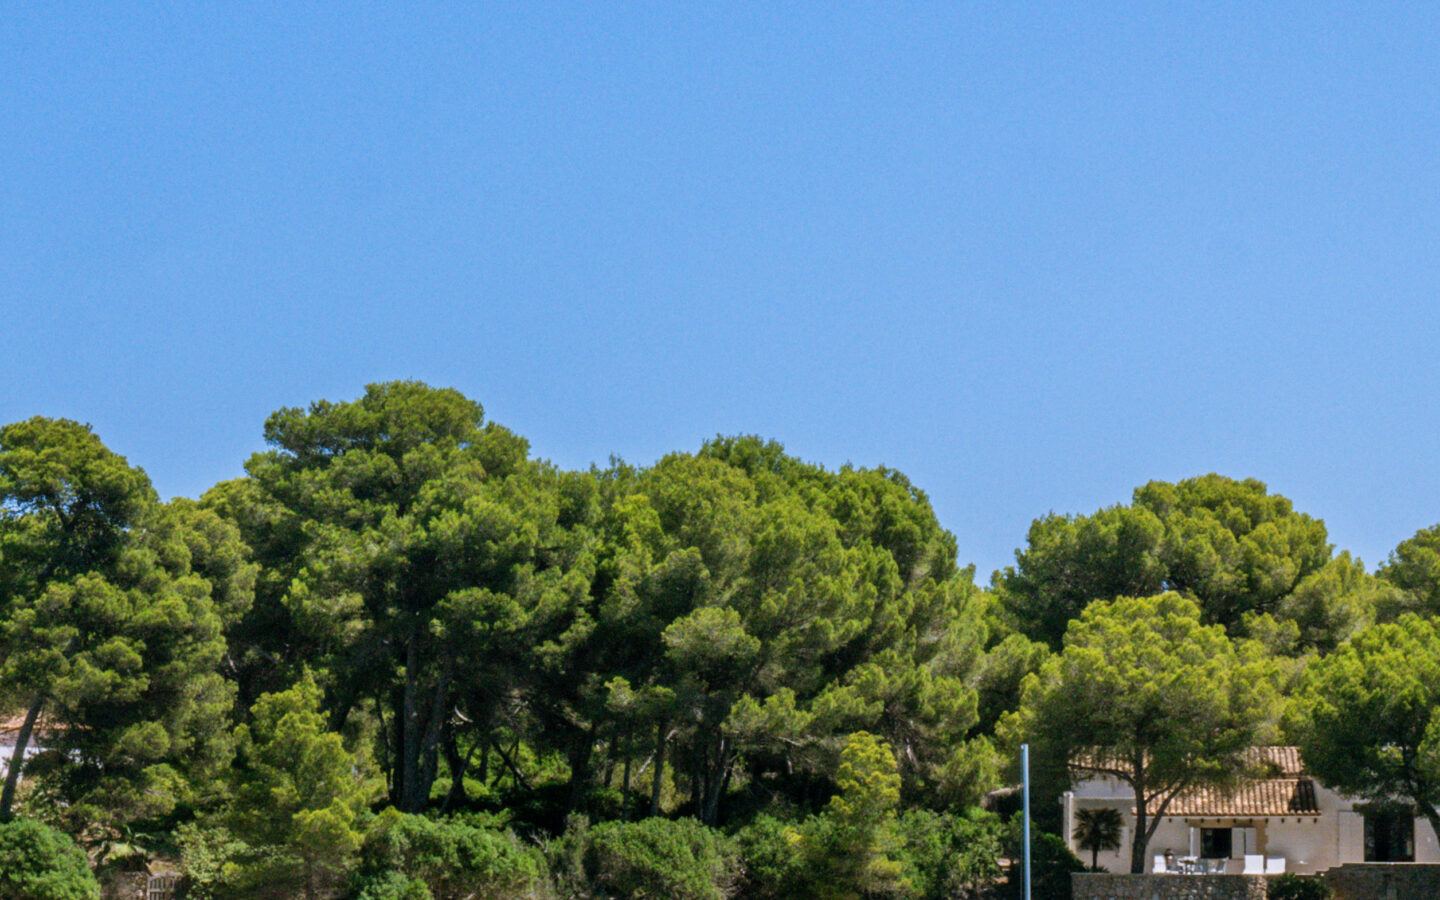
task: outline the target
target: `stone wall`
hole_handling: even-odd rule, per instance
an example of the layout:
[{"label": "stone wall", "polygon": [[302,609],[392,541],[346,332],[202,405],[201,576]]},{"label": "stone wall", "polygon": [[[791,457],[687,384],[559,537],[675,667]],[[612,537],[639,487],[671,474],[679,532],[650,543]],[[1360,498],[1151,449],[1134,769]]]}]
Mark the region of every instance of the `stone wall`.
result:
[{"label": "stone wall", "polygon": [[101,900],[145,900],[148,872],[111,872],[101,879]]},{"label": "stone wall", "polygon": [[[101,877],[101,900],[148,900],[150,893],[148,887],[152,877],[148,872],[116,872],[112,871]],[[174,895],[174,874],[163,883],[170,886],[170,897]]]},{"label": "stone wall", "polygon": [[1073,900],[1266,900],[1265,876],[1229,875],[1147,875],[1079,873],[1072,875]]},{"label": "stone wall", "polygon": [[1334,900],[1409,900],[1416,898],[1440,898],[1440,865],[1419,863],[1351,863],[1327,870],[1320,875],[1334,893]]}]

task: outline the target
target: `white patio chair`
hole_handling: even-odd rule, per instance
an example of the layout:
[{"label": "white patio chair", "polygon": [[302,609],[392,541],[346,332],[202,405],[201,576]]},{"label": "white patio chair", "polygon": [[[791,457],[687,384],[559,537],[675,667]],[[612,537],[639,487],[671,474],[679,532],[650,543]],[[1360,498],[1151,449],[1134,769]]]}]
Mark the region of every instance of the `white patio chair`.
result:
[{"label": "white patio chair", "polygon": [[1284,874],[1286,870],[1286,858],[1282,857],[1270,857],[1266,859],[1265,874],[1269,875],[1280,874]]},{"label": "white patio chair", "polygon": [[1167,872],[1164,855],[1156,854],[1153,858],[1152,874],[1161,874]]},{"label": "white patio chair", "polygon": [[1263,855],[1256,855],[1246,854],[1244,857],[1244,866],[1242,874],[1247,875],[1261,875],[1265,873],[1264,859]]}]

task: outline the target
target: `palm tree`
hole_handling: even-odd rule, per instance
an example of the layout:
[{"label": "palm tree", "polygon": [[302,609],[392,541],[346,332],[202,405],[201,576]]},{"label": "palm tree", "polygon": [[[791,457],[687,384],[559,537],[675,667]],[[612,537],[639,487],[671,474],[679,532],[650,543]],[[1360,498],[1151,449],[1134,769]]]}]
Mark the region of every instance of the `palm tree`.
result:
[{"label": "palm tree", "polygon": [[1102,850],[1111,851],[1120,849],[1121,840],[1122,818],[1120,811],[1113,808],[1090,808],[1078,810],[1075,815],[1076,824],[1072,835],[1081,849],[1089,849],[1092,853],[1091,870],[1098,868],[1098,853]]}]

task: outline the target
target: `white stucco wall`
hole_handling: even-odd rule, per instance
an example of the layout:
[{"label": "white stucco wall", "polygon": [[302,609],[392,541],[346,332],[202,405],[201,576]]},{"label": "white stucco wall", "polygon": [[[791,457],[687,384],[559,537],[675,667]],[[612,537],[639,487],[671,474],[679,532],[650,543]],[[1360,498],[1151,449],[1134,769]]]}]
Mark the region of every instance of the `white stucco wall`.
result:
[{"label": "white stucco wall", "polygon": [[[1242,847],[1241,832],[1235,833],[1233,857],[1226,870],[1237,874],[1243,870],[1245,851],[1286,859],[1286,871],[1306,875],[1348,862],[1364,861],[1364,819],[1354,808],[1355,801],[1316,784],[1316,799],[1322,812],[1319,816],[1275,817],[1243,821],[1190,819],[1166,816],[1157,827],[1146,852],[1146,872],[1152,871],[1154,857],[1170,848],[1176,857],[1195,855],[1200,837],[1192,828],[1252,824],[1255,847]],[[1114,873],[1129,872],[1130,848],[1134,832],[1134,797],[1128,786],[1113,778],[1080,781],[1063,799],[1068,845],[1088,866],[1092,854],[1077,849],[1073,836],[1074,812],[1079,809],[1105,806],[1120,810],[1124,824],[1121,850],[1098,854],[1098,865]],[[1418,817],[1415,823],[1415,862],[1440,864],[1440,844],[1426,819]]]}]

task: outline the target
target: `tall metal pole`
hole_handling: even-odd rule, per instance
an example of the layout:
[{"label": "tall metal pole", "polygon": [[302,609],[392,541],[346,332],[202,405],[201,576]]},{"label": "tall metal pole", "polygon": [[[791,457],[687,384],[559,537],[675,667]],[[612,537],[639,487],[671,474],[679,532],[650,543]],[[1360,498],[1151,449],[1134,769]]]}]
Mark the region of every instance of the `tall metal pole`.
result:
[{"label": "tall metal pole", "polygon": [[1023,804],[1023,900],[1031,900],[1031,850],[1030,825],[1029,743],[1021,745],[1022,784]]}]

